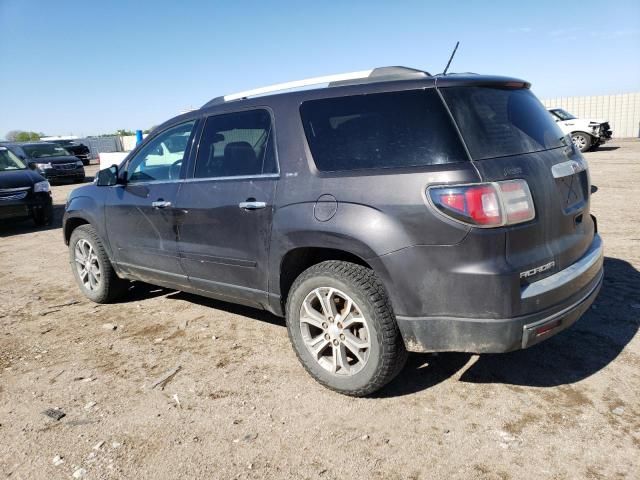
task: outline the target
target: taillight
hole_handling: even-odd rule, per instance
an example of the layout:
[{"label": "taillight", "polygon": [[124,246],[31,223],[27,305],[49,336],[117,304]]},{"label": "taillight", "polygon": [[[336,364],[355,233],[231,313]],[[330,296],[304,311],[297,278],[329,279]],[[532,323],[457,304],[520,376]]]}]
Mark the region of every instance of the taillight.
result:
[{"label": "taillight", "polygon": [[441,212],[454,219],[473,225],[483,227],[493,227],[516,224],[532,220],[535,216],[535,210],[531,194],[526,180],[510,180],[483,184],[429,187],[428,195],[435,207]]}]

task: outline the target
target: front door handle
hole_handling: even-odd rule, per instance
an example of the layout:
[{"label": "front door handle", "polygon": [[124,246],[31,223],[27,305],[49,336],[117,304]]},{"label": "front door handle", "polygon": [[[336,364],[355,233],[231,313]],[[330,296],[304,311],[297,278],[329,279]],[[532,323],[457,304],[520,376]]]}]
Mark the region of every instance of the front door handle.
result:
[{"label": "front door handle", "polygon": [[160,200],[152,202],[152,207],[154,208],[161,209],[169,207],[172,205],[170,201],[167,201]]},{"label": "front door handle", "polygon": [[247,202],[243,202],[239,203],[239,208],[246,210],[254,210],[261,209],[266,207],[266,203],[264,202],[252,201],[245,201]]}]

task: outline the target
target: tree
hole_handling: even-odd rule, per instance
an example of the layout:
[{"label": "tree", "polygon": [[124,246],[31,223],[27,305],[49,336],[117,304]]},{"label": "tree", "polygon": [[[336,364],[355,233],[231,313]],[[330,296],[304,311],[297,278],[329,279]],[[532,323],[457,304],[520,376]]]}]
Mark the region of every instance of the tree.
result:
[{"label": "tree", "polygon": [[7,132],[6,136],[5,136],[8,141],[12,142],[16,141],[17,135],[22,132],[19,130],[12,130],[8,132]]},{"label": "tree", "polygon": [[46,134],[39,132],[15,130],[11,130],[6,134],[6,138],[8,141],[17,142],[37,141]]},{"label": "tree", "polygon": [[135,135],[135,132],[129,130],[123,129],[118,129],[115,134],[115,135],[120,136],[131,136]]}]

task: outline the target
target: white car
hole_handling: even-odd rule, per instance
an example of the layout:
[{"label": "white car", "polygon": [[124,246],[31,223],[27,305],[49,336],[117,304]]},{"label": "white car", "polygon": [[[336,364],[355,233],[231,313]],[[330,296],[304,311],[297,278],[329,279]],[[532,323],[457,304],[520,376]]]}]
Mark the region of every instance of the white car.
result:
[{"label": "white car", "polygon": [[581,152],[585,152],[591,149],[595,149],[600,145],[610,140],[613,135],[608,122],[604,120],[593,120],[577,118],[561,108],[548,109],[552,116],[558,124],[564,134],[571,135],[572,142]]}]

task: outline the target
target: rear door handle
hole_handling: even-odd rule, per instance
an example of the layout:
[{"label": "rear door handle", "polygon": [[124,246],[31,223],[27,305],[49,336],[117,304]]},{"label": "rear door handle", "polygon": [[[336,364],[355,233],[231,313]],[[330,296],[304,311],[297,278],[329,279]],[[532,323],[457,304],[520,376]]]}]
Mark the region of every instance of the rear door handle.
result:
[{"label": "rear door handle", "polygon": [[172,205],[170,201],[167,201],[160,200],[152,202],[152,207],[160,209],[169,207]]},{"label": "rear door handle", "polygon": [[266,203],[264,202],[252,201],[245,201],[247,202],[243,202],[239,203],[239,208],[246,210],[254,210],[261,209],[266,207]]}]

